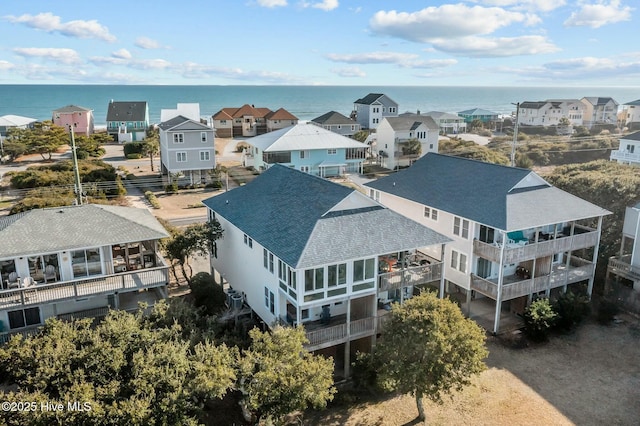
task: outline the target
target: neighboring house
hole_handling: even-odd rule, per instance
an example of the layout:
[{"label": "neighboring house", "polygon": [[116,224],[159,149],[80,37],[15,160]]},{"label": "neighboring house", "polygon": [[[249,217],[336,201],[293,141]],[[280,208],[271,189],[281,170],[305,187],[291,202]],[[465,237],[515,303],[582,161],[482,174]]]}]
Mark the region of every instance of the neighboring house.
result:
[{"label": "neighboring house", "polygon": [[237,137],[252,137],[293,125],[298,123],[298,118],[284,109],[281,108],[274,112],[267,108],[257,108],[252,105],[246,104],[239,108],[223,108],[212,116],[212,121],[217,133],[217,136],[226,138]]},{"label": "neighboring house", "polygon": [[[335,357],[337,365],[344,365],[346,375],[357,351],[369,351],[392,302],[412,297],[416,287],[430,285],[439,288],[443,286],[440,257],[449,239],[438,233],[382,206],[356,190],[279,165],[275,165],[250,183],[204,201],[210,218],[215,217],[224,231],[224,238],[217,241],[211,259],[212,268],[230,287],[227,291],[238,308],[243,305],[249,307],[234,312],[252,312],[266,325],[304,325],[309,342],[305,348]],[[432,257],[422,253],[422,248],[437,255]]]},{"label": "neighboring house", "polygon": [[1,276],[0,297],[0,333],[0,341],[6,341],[11,334],[26,332],[44,323],[47,318],[92,317],[105,315],[108,309],[136,309],[139,301],[154,303],[157,299],[166,298],[169,281],[168,267],[160,252],[158,241],[169,234],[148,210],[118,206],[86,204],[80,206],[37,209],[0,218],[0,272]]},{"label": "neighboring house", "polygon": [[390,208],[451,238],[444,256],[446,291],[452,297],[460,297],[472,319],[472,310],[491,312],[490,317],[473,318],[496,334],[500,329],[501,311],[522,313],[527,303],[539,295],[549,295],[552,290],[559,289],[565,290],[569,284],[583,283],[587,294],[591,296],[601,230],[602,217],[610,212],[552,186],[533,171],[498,165],[457,157],[429,153],[411,166],[394,174],[365,184],[369,189],[369,195]]},{"label": "neighboring house", "polygon": [[[413,114],[403,114],[397,117],[385,117],[377,128],[377,153],[382,167],[393,169],[399,166],[407,166],[411,164],[417,159],[429,152],[438,152],[439,127],[430,116]],[[420,153],[413,152],[410,141],[418,140],[420,147]]]},{"label": "neighboring house", "polygon": [[354,109],[356,120],[361,126],[364,129],[376,129],[381,122],[383,118],[398,116],[398,104],[386,95],[382,94],[371,93],[366,96],[354,102]]},{"label": "neighboring house", "polygon": [[626,208],[622,234],[622,238],[619,255],[610,257],[607,270],[607,284],[612,277],[616,282],[624,284],[634,290],[640,292],[640,202],[634,206]]},{"label": "neighboring house", "polygon": [[518,125],[537,126],[558,126],[563,118],[567,118],[572,126],[578,126],[583,125],[583,116],[585,108],[584,104],[578,99],[551,99],[553,100],[538,101],[536,102],[526,101],[519,104]]},{"label": "neighboring house", "polygon": [[627,127],[633,130],[640,130],[640,99],[623,104],[620,114],[620,121],[622,127]]},{"label": "neighboring house", "polygon": [[13,128],[22,129],[33,128],[33,124],[39,120],[36,119],[14,115],[5,115],[0,117],[0,137],[2,138],[6,137],[8,129]]},{"label": "neighboring house", "polygon": [[90,135],[94,133],[94,123],[93,110],[79,106],[69,105],[53,111],[52,122],[56,125],[63,127],[68,130],[70,126],[73,126],[75,134],[79,134]]},{"label": "neighboring house", "polygon": [[618,150],[611,151],[610,158],[611,161],[617,161],[618,163],[640,165],[640,130],[631,134],[621,137]]},{"label": "neighboring house", "polygon": [[335,111],[331,111],[311,120],[311,122],[328,130],[344,136],[350,137],[361,130],[361,125],[340,113]]},{"label": "neighboring house", "polygon": [[423,114],[423,115],[431,117],[438,125],[442,134],[451,134],[464,133],[466,130],[466,123],[464,118],[459,116],[460,115],[445,112],[433,111],[428,112]]},{"label": "neighboring house", "polygon": [[466,123],[470,123],[475,120],[479,120],[484,123],[491,123],[497,121],[499,118],[499,114],[491,111],[479,108],[476,108],[458,112],[458,116],[463,117],[465,122]]},{"label": "neighboring house", "polygon": [[178,116],[182,116],[194,121],[198,122],[202,122],[200,111],[200,107],[199,103],[177,103],[177,109],[162,109],[161,112],[160,122],[164,122],[169,120]]},{"label": "neighboring house", "polygon": [[112,135],[115,141],[121,143],[144,140],[148,129],[150,125],[149,120],[149,111],[147,102],[143,101],[117,101],[111,100],[108,106],[106,121],[107,121],[107,130],[108,134]]},{"label": "neighboring house", "polygon": [[198,121],[180,115],[159,124],[160,151],[163,175],[169,183],[176,182],[182,185],[206,184],[212,177],[210,173],[215,167],[214,129]]},{"label": "neighboring house", "polygon": [[590,128],[599,124],[617,124],[618,105],[620,104],[611,97],[583,97],[581,101],[585,107],[584,114],[583,125]]},{"label": "neighboring house", "polygon": [[245,151],[242,158],[243,164],[247,167],[253,167],[258,170],[264,170],[278,163],[312,174],[323,177],[338,176],[348,172],[361,173],[368,146],[352,139],[335,133],[310,123],[299,123],[293,126],[254,137],[245,142],[250,146]]}]

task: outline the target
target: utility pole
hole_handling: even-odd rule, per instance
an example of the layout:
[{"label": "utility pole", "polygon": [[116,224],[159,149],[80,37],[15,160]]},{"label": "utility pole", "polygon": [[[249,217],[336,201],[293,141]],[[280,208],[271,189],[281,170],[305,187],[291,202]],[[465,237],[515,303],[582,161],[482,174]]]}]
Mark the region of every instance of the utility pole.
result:
[{"label": "utility pole", "polygon": [[71,144],[73,164],[75,178],[76,198],[77,205],[83,205],[82,198],[82,187],[80,178],[79,169],[76,150],[75,140],[73,128],[75,124],[69,125]]},{"label": "utility pole", "polygon": [[515,158],[516,148],[518,137],[518,130],[519,112],[520,104],[519,101],[516,105],[516,114],[514,128],[513,140],[512,144],[511,153],[511,167],[515,167]]}]

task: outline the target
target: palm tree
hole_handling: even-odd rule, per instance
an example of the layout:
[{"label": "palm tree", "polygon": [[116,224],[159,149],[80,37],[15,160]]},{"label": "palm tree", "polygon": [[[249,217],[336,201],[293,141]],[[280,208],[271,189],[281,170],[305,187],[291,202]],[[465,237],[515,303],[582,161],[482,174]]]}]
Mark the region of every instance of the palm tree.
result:
[{"label": "palm tree", "polygon": [[154,171],[154,163],[153,159],[155,154],[156,156],[159,152],[159,134],[158,129],[152,128],[147,132],[147,136],[144,142],[143,147],[144,152],[149,156],[150,160],[151,171]]}]

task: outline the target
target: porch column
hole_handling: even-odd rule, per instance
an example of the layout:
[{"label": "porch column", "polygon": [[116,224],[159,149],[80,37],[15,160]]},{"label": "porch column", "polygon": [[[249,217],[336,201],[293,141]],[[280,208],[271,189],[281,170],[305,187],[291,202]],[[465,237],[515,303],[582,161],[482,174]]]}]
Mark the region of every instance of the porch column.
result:
[{"label": "porch column", "polygon": [[347,378],[350,376],[350,333],[351,311],[351,300],[350,297],[347,301],[346,326],[346,336],[344,356],[344,377]]},{"label": "porch column", "polygon": [[440,260],[441,258],[440,288],[440,292],[439,296],[441,299],[444,298],[445,290],[445,282],[444,273],[446,269],[444,265],[445,245],[443,243],[441,246],[441,253]]},{"label": "porch column", "polygon": [[497,286],[496,305],[496,309],[495,313],[493,333],[497,334],[499,330],[499,326],[501,313],[502,293],[502,289],[504,274],[504,252],[507,241],[507,236],[505,231],[500,231],[502,235],[502,243],[500,251],[499,273]]},{"label": "porch column", "polygon": [[[570,261],[572,253],[572,252],[571,248],[567,253],[567,257],[565,260],[565,275],[565,282],[563,286],[563,293],[566,293],[567,289],[567,285],[568,273],[570,265]],[[570,236],[573,237],[575,232],[575,222],[571,222]]]},{"label": "porch column", "polygon": [[598,254],[601,235],[601,230],[603,217],[599,215],[598,222],[598,228],[597,226],[598,235],[595,247],[594,248],[594,252],[592,260],[593,266],[593,270],[589,279],[587,291],[589,299],[591,297],[595,275],[595,267],[597,263]]}]

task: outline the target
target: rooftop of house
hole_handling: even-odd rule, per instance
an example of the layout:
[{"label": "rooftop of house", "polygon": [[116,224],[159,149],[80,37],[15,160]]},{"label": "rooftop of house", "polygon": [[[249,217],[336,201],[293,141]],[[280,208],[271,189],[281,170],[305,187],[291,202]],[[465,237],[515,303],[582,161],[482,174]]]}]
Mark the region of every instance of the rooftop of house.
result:
[{"label": "rooftop of house", "polygon": [[618,104],[613,98],[609,97],[584,97],[582,99],[587,101],[593,105],[596,106],[603,106],[612,101],[615,105],[619,105]]},{"label": "rooftop of house", "polygon": [[285,120],[298,118],[283,108],[273,111],[265,107],[254,107],[253,105],[245,104],[239,108],[233,107],[227,107],[223,108],[212,116],[212,120],[227,120],[236,118],[249,117],[271,119],[278,119]]},{"label": "rooftop of house", "polygon": [[624,136],[619,139],[623,140],[623,139],[625,140],[640,141],[640,131],[638,131]]},{"label": "rooftop of house", "polygon": [[32,123],[38,121],[37,119],[26,117],[15,115],[5,115],[0,117],[0,126],[7,127],[14,127],[25,126]]},{"label": "rooftop of house", "polygon": [[424,113],[421,115],[429,116],[436,120],[448,119],[449,120],[460,120],[460,121],[464,120],[464,119],[456,114],[452,113],[436,111],[431,111]]},{"label": "rooftop of house", "polygon": [[63,107],[53,110],[54,113],[66,113],[85,112],[90,112],[94,110],[91,110],[91,109],[79,106],[73,105],[68,105],[64,107]]},{"label": "rooftop of house", "polygon": [[494,112],[485,109],[477,108],[473,108],[475,109],[471,109],[458,112],[459,115],[474,116],[498,116],[498,113]]},{"label": "rooftop of house", "polygon": [[535,173],[529,170],[493,164],[464,158],[432,153],[428,153],[408,168],[366,184],[366,186],[480,223],[503,231],[512,231],[606,215],[611,212],[552,186]]},{"label": "rooftop of house", "polygon": [[354,148],[367,148],[367,145],[350,138],[341,135],[318,126],[312,123],[305,122],[267,133],[251,138],[247,142],[265,152],[325,149]]},{"label": "rooftop of house", "polygon": [[270,112],[265,116],[269,120],[297,120],[297,117],[290,113],[290,112],[283,108],[279,108],[278,110],[271,112]]},{"label": "rooftop of house", "polygon": [[375,103],[379,101],[381,97],[386,97],[387,99],[393,103],[397,103],[391,99],[387,96],[383,94],[377,93],[370,93],[364,97],[359,99],[354,102],[356,104],[370,105]]},{"label": "rooftop of house", "polygon": [[631,101],[624,104],[624,105],[633,106],[640,106],[640,99],[632,101]]},{"label": "rooftop of house", "polygon": [[280,165],[274,165],[250,183],[203,201],[206,206],[241,230],[293,268],[306,268],[324,264],[339,262],[446,243],[448,238],[380,205],[363,194],[350,188]]},{"label": "rooftop of house", "polygon": [[168,237],[168,233],[158,221],[148,210],[129,207],[89,204],[73,206],[38,209],[12,215],[0,219],[0,258],[7,258],[54,252],[64,250],[71,250],[140,241],[153,240]]},{"label": "rooftop of house", "polygon": [[148,107],[146,101],[111,101],[108,106],[106,121],[145,121],[148,116]]},{"label": "rooftop of house", "polygon": [[396,117],[386,117],[384,118],[394,130],[398,131],[409,130],[414,130],[422,124],[426,126],[429,130],[439,131],[439,127],[432,117],[426,115],[408,114],[403,114]]},{"label": "rooftop of house", "polygon": [[204,124],[180,115],[159,124],[158,126],[162,131],[191,130],[199,130],[203,131],[208,130],[213,130],[212,128]]},{"label": "rooftop of house", "polygon": [[338,112],[334,111],[330,111],[322,115],[311,120],[312,122],[324,125],[353,125],[357,124],[357,123],[344,115]]}]

